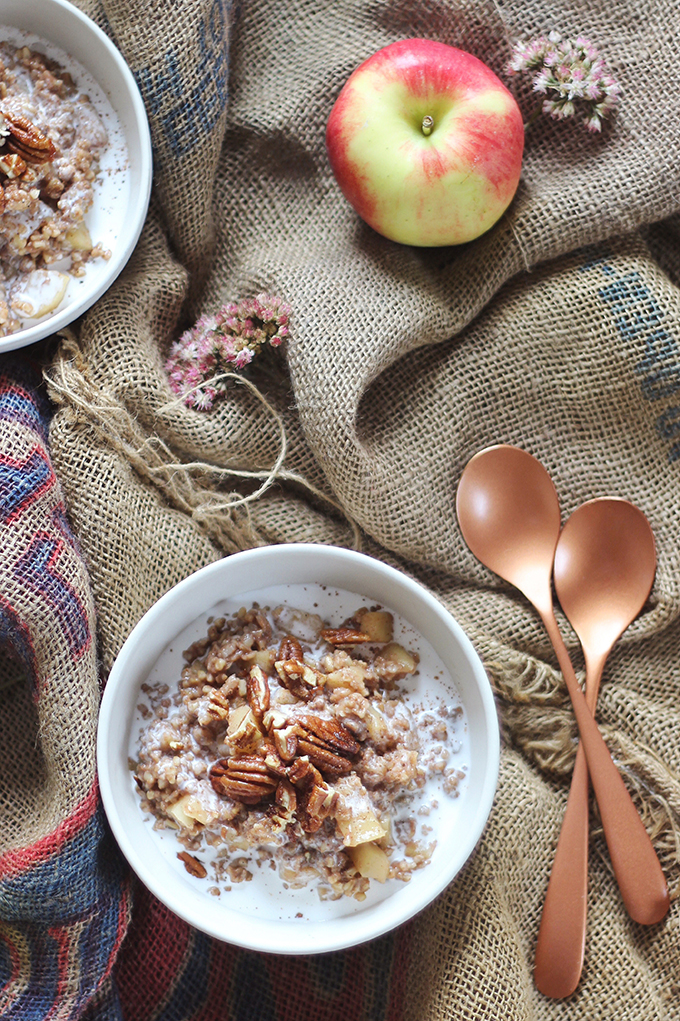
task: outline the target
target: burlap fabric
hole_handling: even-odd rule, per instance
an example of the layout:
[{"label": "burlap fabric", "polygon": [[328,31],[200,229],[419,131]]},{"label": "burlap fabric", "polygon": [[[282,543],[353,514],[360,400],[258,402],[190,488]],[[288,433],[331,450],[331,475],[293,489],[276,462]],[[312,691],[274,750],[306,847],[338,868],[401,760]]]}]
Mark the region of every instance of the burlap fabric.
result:
[{"label": "burlap fabric", "polygon": [[0,570],[0,810],[2,817],[2,852],[0,856],[0,944],[2,948],[0,1014],[6,1018],[80,1017],[95,999],[107,1018],[118,997],[110,975],[130,918],[129,881],[105,824],[96,781],[94,746],[99,689],[96,665],[93,600],[87,573],[67,519],[61,491],[47,449],[49,410],[37,364],[24,358],[4,355],[0,363],[0,541],[3,549]]},{"label": "burlap fabric", "polygon": [[[218,1],[81,0],[80,6],[116,40],[138,78],[152,123],[156,164],[154,200],[140,244],[125,273],[71,335],[63,337],[46,374],[56,411],[50,431],[52,458],[93,585],[103,675],[138,617],[170,585],[210,560],[253,544],[301,540],[355,544],[416,574],[451,608],[478,648],[495,686],[504,737],[498,796],[485,835],[463,874],[429,910],[396,934],[359,950],[318,960],[277,960],[218,946],[182,926],[141,890],[113,974],[125,1019],[271,1018],[540,1019],[610,1017],[630,1021],[680,1018],[677,903],[664,923],[648,931],[631,923],[623,909],[594,816],[587,958],[580,990],[567,1002],[548,1001],[532,987],[532,960],[541,908],[566,797],[576,738],[566,692],[544,633],[527,603],[477,563],[463,544],[454,515],[455,486],[467,458],[489,442],[513,442],[539,457],[554,477],[565,517],[584,499],[606,494],[630,498],[648,514],[658,541],[659,567],[651,600],[608,661],[598,713],[604,733],[649,826],[674,892],[678,888],[680,815],[678,689],[680,458],[680,231],[678,57],[673,39],[680,6],[667,0],[642,8],[631,0],[573,5],[563,11],[543,3],[339,1],[329,5],[253,0],[234,13]],[[386,242],[355,218],[330,174],[323,131],[334,98],[352,68],[377,49],[398,38],[425,35],[473,51],[502,76],[514,41],[552,30],[589,37],[605,56],[625,89],[619,112],[598,138],[576,124],[539,119],[528,134],[521,187],[508,214],[487,235],[461,249],[417,250]],[[238,386],[208,415],[174,402],[162,368],[170,344],[198,313],[262,289],[278,294],[293,307],[292,336],[282,359]],[[527,88],[511,82],[527,116],[534,105]],[[12,835],[19,844],[35,839],[35,824]],[[48,725],[65,728],[76,746],[75,724],[59,718]],[[578,644],[561,620],[579,666]]]}]

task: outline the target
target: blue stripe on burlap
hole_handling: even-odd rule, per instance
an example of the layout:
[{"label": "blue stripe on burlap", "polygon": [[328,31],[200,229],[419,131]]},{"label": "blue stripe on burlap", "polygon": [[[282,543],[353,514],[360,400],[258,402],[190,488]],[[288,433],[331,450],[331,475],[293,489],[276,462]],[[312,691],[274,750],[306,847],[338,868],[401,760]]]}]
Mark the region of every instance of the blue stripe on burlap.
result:
[{"label": "blue stripe on burlap", "polygon": [[87,1007],[79,1021],[126,1021],[120,1001],[116,985],[112,981],[108,980]]},{"label": "blue stripe on burlap", "polygon": [[231,1004],[231,1018],[235,1021],[255,1021],[255,1019],[272,1019],[276,1018],[275,1000],[267,967],[267,958],[263,955],[256,954],[252,952],[242,952],[236,962],[234,969],[233,990]]},{"label": "blue stripe on burlap", "polygon": [[192,930],[190,937],[190,950],[182,962],[182,973],[178,976],[176,984],[168,996],[160,1012],[154,1015],[154,1021],[180,1021],[196,1016],[209,994],[211,984],[210,965],[211,938],[196,930]]},{"label": "blue stripe on burlap", "polygon": [[[0,882],[0,917],[8,924],[0,934],[0,979],[4,990],[11,977],[12,959],[9,945],[25,942],[29,949],[30,971],[24,991],[4,1011],[0,992],[0,1014],[4,1021],[42,1021],[53,1005],[68,999],[71,1016],[78,1017],[96,990],[108,968],[121,930],[121,887],[125,869],[105,827],[100,807],[80,831],[57,853],[18,875],[9,876]],[[68,991],[63,990],[64,961],[60,975],[60,954],[68,956]]]}]

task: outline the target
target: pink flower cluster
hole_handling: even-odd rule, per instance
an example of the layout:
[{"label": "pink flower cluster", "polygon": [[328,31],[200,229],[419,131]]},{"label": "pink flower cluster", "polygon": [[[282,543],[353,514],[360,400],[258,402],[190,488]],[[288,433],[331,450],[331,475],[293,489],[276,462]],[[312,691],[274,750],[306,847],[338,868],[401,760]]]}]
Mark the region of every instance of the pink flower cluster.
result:
[{"label": "pink flower cluster", "polygon": [[574,40],[564,39],[554,30],[546,37],[535,38],[528,43],[517,43],[507,70],[510,74],[536,70],[533,80],[533,90],[548,97],[542,103],[542,111],[554,119],[564,119],[573,116],[580,111],[585,114],[583,122],[591,133],[601,131],[602,121],[618,103],[621,93],[621,88],[597,50],[586,38],[579,36]]},{"label": "pink flower cluster", "polygon": [[173,344],[165,366],[171,389],[183,397],[186,405],[201,410],[210,410],[215,400],[226,392],[229,378],[219,379],[224,374],[245,368],[265,345],[278,347],[288,334],[290,307],[279,298],[262,293],[253,298],[248,298],[224,305],[216,314],[203,316]]}]

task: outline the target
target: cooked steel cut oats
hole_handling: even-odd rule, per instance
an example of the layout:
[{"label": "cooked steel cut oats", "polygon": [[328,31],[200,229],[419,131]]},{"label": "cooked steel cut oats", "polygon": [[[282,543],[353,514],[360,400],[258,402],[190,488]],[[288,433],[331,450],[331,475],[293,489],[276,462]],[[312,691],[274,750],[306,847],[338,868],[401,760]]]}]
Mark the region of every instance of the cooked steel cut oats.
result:
[{"label": "cooked steel cut oats", "polygon": [[95,258],[110,258],[110,253],[92,241],[84,219],[93,202],[94,186],[102,153],[108,145],[107,133],[91,101],[79,91],[70,74],[51,59],[24,46],[17,47],[4,40],[0,44],[0,336],[11,334],[55,311],[63,300],[70,276],[83,276],[87,262]]},{"label": "cooked steel cut oats", "polygon": [[193,876],[210,873],[209,881],[228,884],[251,880],[255,867],[269,864],[290,889],[315,884],[322,899],[364,898],[371,880],[408,879],[413,871],[428,864],[436,844],[427,826],[428,802],[421,796],[429,777],[439,776],[441,790],[454,797],[463,773],[451,764],[461,706],[407,707],[402,688],[406,678],[418,670],[418,655],[392,639],[393,614],[379,608],[361,608],[336,628],[316,615],[286,605],[267,610],[257,605],[213,622],[204,638],[187,649],[179,687],[173,694],[167,684],[143,685],[145,700],[139,708],[145,718],[136,761],[131,763],[144,810],[155,818],[155,827],[174,829],[183,848],[179,856]]}]

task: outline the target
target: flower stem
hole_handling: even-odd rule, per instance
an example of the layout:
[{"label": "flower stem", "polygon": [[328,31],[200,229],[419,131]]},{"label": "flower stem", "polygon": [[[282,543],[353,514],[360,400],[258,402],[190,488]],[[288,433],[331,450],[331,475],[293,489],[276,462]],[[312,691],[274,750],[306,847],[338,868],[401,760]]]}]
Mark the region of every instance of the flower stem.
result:
[{"label": "flower stem", "polygon": [[529,118],[524,124],[524,128],[525,132],[537,121],[541,114],[543,105],[542,101],[536,108]]}]

